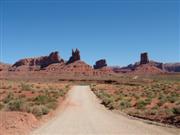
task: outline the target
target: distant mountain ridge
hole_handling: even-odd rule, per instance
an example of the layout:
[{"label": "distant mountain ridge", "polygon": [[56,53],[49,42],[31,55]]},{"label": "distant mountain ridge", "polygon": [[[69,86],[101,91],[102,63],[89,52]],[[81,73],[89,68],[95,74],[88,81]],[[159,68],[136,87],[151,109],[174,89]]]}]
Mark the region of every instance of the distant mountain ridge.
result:
[{"label": "distant mountain ridge", "polygon": [[33,58],[27,58],[21,59],[16,62],[12,65],[6,64],[0,62],[0,71],[39,71],[43,70],[49,72],[58,72],[77,73],[86,74],[97,75],[102,74],[125,73],[153,73],[174,72],[180,72],[180,63],[164,63],[158,62],[151,60],[149,60],[148,54],[147,52],[141,53],[140,57],[140,61],[133,64],[129,64],[128,66],[123,67],[115,66],[109,67],[107,63],[106,59],[101,59],[95,62],[95,64],[93,67],[87,64],[83,61],[82,61],[80,56],[80,52],[77,48],[76,51],[72,50],[72,54],[69,59],[69,60],[66,61],[60,57],[59,52],[55,51],[46,56],[37,57]]},{"label": "distant mountain ridge", "polygon": [[[180,72],[180,63],[164,63],[153,61],[151,61],[150,60],[149,65],[154,66],[164,71],[169,72]],[[133,70],[140,65],[140,62],[137,62],[133,64],[129,64],[128,66],[120,67],[117,66],[113,67],[113,66],[111,67],[113,71],[117,73],[120,72],[129,72]]]}]

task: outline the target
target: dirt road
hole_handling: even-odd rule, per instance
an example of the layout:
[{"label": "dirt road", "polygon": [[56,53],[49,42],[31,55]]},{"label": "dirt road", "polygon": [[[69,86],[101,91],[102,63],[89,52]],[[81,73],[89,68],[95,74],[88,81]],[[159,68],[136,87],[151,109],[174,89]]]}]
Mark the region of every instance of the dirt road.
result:
[{"label": "dirt road", "polygon": [[58,115],[58,116],[41,127],[33,132],[33,135],[170,135],[175,134],[179,135],[177,131],[173,132],[171,132],[172,129],[168,129],[163,127],[152,125],[147,124],[143,122],[135,120],[132,120],[121,115],[115,113],[108,110],[103,106],[101,105],[99,101],[90,89],[89,86],[74,86],[70,91],[65,102],[66,102],[66,106]]}]

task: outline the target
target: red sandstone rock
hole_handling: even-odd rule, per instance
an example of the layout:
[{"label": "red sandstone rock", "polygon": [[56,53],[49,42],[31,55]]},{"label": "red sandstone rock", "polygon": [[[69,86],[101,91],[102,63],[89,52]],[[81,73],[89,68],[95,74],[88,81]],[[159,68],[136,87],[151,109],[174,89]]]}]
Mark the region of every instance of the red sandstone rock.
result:
[{"label": "red sandstone rock", "polygon": [[145,64],[149,63],[148,53],[146,51],[145,53],[141,53],[140,65],[141,64]]},{"label": "red sandstone rock", "polygon": [[80,52],[77,48],[74,52],[74,50],[72,50],[72,55],[68,61],[67,64],[69,64],[74,62],[80,60]]},{"label": "red sandstone rock", "polygon": [[94,65],[94,69],[99,69],[107,66],[106,60],[104,59],[103,59],[96,61],[96,64]]},{"label": "red sandstone rock", "polygon": [[63,61],[62,58],[61,60],[58,54],[58,52],[53,52],[48,56],[41,56],[43,57],[32,58],[22,59],[16,62],[12,67],[16,67],[16,68],[20,66],[29,66],[31,67],[40,66],[40,68],[42,68],[46,67],[51,64],[55,63],[59,63]]},{"label": "red sandstone rock", "polygon": [[164,71],[150,64],[144,64],[142,65],[141,65],[135,68],[134,71],[130,72],[132,73],[139,74],[160,74],[164,73]]}]

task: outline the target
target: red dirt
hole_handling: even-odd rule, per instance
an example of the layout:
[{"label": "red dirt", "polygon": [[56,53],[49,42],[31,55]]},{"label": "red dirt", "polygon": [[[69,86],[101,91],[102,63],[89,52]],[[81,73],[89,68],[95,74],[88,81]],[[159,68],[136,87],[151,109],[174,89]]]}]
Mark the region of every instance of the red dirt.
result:
[{"label": "red dirt", "polygon": [[151,104],[147,105],[146,107],[147,109],[151,109],[157,105],[159,101],[159,100],[155,98],[156,99],[152,99]]},{"label": "red dirt", "polygon": [[34,116],[34,115],[22,112],[0,112],[0,135],[24,135],[31,131],[32,129],[32,128],[36,127],[37,120]]}]

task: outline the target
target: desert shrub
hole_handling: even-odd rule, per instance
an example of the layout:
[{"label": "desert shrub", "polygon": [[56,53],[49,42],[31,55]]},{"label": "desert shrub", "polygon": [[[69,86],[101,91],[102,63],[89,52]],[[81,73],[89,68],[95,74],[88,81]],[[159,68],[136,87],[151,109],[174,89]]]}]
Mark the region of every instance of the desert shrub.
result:
[{"label": "desert shrub", "polygon": [[155,93],[151,91],[146,91],[146,96],[149,98],[154,98],[155,97]]},{"label": "desert shrub", "polygon": [[56,109],[58,105],[57,102],[48,102],[50,103],[46,104],[46,107],[50,109]]},{"label": "desert shrub", "polygon": [[98,97],[101,99],[105,97],[109,97],[109,94],[106,93],[102,90],[98,90],[96,91],[95,92],[95,93],[97,96]]},{"label": "desert shrub", "polygon": [[37,84],[36,89],[40,89],[42,87],[38,85]]},{"label": "desert shrub", "polygon": [[133,93],[132,97],[136,98],[136,100],[140,99],[140,96],[137,94]]},{"label": "desert shrub", "polygon": [[66,90],[69,89],[70,85],[66,85],[65,88]]},{"label": "desert shrub", "polygon": [[115,108],[115,104],[114,100],[110,100],[109,104],[107,104],[107,108],[109,108],[111,110]]},{"label": "desert shrub", "polygon": [[159,109],[159,105],[158,104],[156,105],[151,109],[154,110],[158,110]]},{"label": "desert shrub", "polygon": [[174,114],[179,115],[180,115],[180,106],[178,107],[174,107],[172,111],[173,111]]},{"label": "desert shrub", "polygon": [[117,97],[118,95],[119,99],[123,99],[123,98],[128,96],[128,95],[123,93],[124,92],[118,93]]},{"label": "desert shrub", "polygon": [[176,100],[176,105],[180,105],[180,100],[178,100],[177,102]]},{"label": "desert shrub", "polygon": [[110,109],[114,109],[114,105],[113,107],[114,103],[113,105],[114,101],[113,97],[105,96],[106,97],[102,97],[102,104],[104,105]]},{"label": "desert shrub", "polygon": [[51,91],[52,96],[57,99],[57,98],[65,96],[65,95],[67,91],[68,90],[62,89],[58,90]]},{"label": "desert shrub", "polygon": [[123,109],[121,110],[131,107],[130,101],[126,99],[122,99],[124,100],[120,101],[120,109]]},{"label": "desert shrub", "polygon": [[51,96],[56,99],[60,96],[58,89],[57,91],[53,91],[51,92]]},{"label": "desert shrub", "polygon": [[138,101],[136,107],[137,105],[137,109],[144,109],[147,104],[147,102],[143,100],[139,100],[141,101]]},{"label": "desert shrub", "polygon": [[41,95],[37,96],[34,100],[35,102],[35,104],[40,105],[44,105],[50,102],[54,102],[56,100],[52,97],[47,95]]},{"label": "desert shrub", "polygon": [[67,90],[66,89],[63,89],[59,90],[59,91],[58,95],[62,97],[67,93]]},{"label": "desert shrub", "polygon": [[45,115],[49,113],[49,110],[46,106],[42,105],[36,105],[37,106],[33,106],[31,109],[31,113],[34,114],[34,115],[39,117],[40,116]]},{"label": "desert shrub", "polygon": [[7,103],[14,99],[14,94],[10,92],[9,94],[8,92],[8,94],[3,100],[4,103]]},{"label": "desert shrub", "polygon": [[158,105],[161,106],[165,103],[169,101],[168,100],[166,96],[162,95],[160,97],[159,95],[159,99],[158,97],[159,101]]},{"label": "desert shrub", "polygon": [[13,111],[21,111],[23,107],[23,101],[20,99],[15,99],[9,102],[7,108],[8,106],[8,110]]},{"label": "desert shrub", "polygon": [[146,98],[145,101],[146,105],[150,104],[152,100],[151,96],[150,98]]},{"label": "desert shrub", "polygon": [[157,115],[158,114],[158,110],[157,109],[153,109],[149,111],[148,109],[148,114],[153,115]]},{"label": "desert shrub", "polygon": [[50,90],[54,90],[55,88],[52,86],[48,86],[49,91]]},{"label": "desert shrub", "polygon": [[172,93],[171,95],[167,97],[168,101],[172,103],[176,102],[176,101],[180,100],[179,97],[180,96],[176,93]]},{"label": "desert shrub", "polygon": [[102,100],[101,104],[102,104],[108,108],[110,109],[114,109],[115,102],[115,98],[111,95],[101,90],[97,90],[99,91],[96,91],[96,95]]},{"label": "desert shrub", "polygon": [[28,91],[32,90],[32,86],[29,84],[25,83],[21,83],[20,88],[21,86],[21,90],[25,90]]}]

